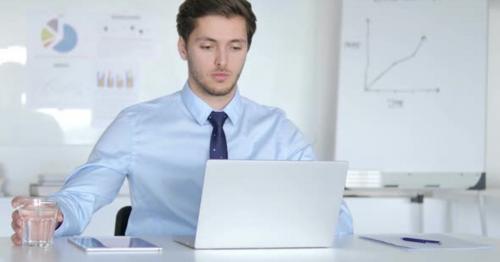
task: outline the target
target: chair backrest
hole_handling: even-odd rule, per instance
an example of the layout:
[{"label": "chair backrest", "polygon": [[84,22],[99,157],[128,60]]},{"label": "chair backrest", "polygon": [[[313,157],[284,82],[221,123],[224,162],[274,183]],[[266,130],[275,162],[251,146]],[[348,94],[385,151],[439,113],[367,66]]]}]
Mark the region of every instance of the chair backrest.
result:
[{"label": "chair backrest", "polygon": [[124,236],[127,228],[128,222],[128,221],[132,208],[131,206],[123,206],[117,213],[115,223],[115,230],[114,235],[117,236]]}]

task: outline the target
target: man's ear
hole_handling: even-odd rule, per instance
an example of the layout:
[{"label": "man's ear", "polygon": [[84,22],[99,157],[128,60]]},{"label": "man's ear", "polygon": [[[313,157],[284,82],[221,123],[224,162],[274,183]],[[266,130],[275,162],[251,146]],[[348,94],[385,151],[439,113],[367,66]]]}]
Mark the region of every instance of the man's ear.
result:
[{"label": "man's ear", "polygon": [[178,51],[180,55],[183,60],[187,60],[187,44],[182,37],[179,37],[178,44]]}]

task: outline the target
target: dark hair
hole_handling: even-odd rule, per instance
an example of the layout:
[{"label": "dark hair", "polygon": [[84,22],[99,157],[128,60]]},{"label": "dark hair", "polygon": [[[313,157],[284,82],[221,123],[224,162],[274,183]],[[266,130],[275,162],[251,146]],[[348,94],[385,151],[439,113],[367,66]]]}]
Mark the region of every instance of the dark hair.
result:
[{"label": "dark hair", "polygon": [[179,35],[187,42],[190,35],[195,28],[196,24],[196,19],[210,15],[218,15],[230,18],[237,16],[242,16],[246,22],[248,47],[250,47],[252,40],[252,38],[256,30],[256,17],[252,10],[251,4],[246,0],[185,0],[183,4],[179,8],[179,12],[177,16],[177,30]]}]

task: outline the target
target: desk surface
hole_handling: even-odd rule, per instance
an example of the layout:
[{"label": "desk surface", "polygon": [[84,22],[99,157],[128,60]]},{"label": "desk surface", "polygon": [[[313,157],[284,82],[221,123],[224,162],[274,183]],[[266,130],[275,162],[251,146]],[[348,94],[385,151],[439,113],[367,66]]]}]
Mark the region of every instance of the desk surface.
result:
[{"label": "desk surface", "polygon": [[89,254],[84,252],[67,242],[66,238],[56,239],[53,247],[46,250],[41,248],[17,247],[12,245],[9,238],[0,238],[0,262],[14,261],[18,262],[31,261],[45,262],[66,261],[76,262],[85,261],[119,261],[124,262],[151,261],[174,262],[178,261],[187,262],[193,261],[202,262],[206,261],[221,262],[233,262],[246,261],[250,262],[267,261],[307,262],[324,261],[403,261],[407,262],[414,261],[451,261],[455,262],[466,261],[479,261],[483,262],[492,261],[497,262],[500,256],[500,240],[471,236],[460,236],[461,238],[491,244],[495,248],[472,250],[447,250],[417,251],[411,252],[361,239],[354,236],[344,238],[336,242],[335,248],[327,249],[298,249],[236,250],[194,250],[176,243],[169,238],[147,237],[143,238],[163,247],[163,251],[159,253],[131,253],[125,254],[121,253]]}]

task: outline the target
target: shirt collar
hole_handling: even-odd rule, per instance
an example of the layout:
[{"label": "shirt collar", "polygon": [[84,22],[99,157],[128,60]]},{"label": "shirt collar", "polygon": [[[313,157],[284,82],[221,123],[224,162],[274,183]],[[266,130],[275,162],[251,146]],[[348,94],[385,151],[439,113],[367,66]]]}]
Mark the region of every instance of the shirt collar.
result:
[{"label": "shirt collar", "polygon": [[[182,100],[185,106],[199,125],[209,124],[207,119],[211,112],[214,111],[211,107],[194,93],[191,89],[188,83],[186,82],[181,93]],[[242,106],[241,97],[237,89],[233,98],[229,103],[223,110],[228,116],[228,118],[232,124],[236,125],[241,115],[242,111]]]}]

